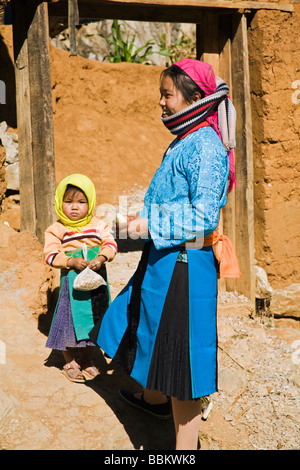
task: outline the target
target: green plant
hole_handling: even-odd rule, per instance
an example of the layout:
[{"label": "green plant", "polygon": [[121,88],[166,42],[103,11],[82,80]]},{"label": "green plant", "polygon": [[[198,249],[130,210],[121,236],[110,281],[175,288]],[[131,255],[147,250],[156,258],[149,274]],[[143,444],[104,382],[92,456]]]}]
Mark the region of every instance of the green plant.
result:
[{"label": "green plant", "polygon": [[[154,40],[149,40],[142,46],[136,49],[134,45],[135,41],[135,35],[130,39],[125,23],[119,24],[117,20],[113,20],[111,34],[107,37],[101,33],[100,36],[105,39],[106,43],[110,46],[111,50],[104,60],[108,57],[110,62],[113,63],[128,62],[153,64],[153,61],[149,59],[149,56],[154,53],[162,55],[169,55],[168,51],[163,50],[157,51],[153,51],[152,46],[155,45]],[[120,31],[122,27],[124,31]]]},{"label": "green plant", "polygon": [[[191,38],[181,30],[181,35],[174,44],[173,44],[167,49],[168,55],[171,59],[171,63],[174,63],[178,61],[183,58],[196,58],[196,41]],[[165,34],[161,34],[159,38],[160,42],[160,46],[162,49],[166,49],[166,45]]]}]

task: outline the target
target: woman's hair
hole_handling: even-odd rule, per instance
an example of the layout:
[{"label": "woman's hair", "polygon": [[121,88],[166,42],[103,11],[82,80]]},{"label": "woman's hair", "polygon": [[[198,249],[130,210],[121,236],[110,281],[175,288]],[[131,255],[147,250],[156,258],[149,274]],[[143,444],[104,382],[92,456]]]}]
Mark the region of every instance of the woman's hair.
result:
[{"label": "woman's hair", "polygon": [[81,192],[87,199],[87,197],[83,190],[77,186],[70,184],[68,184],[65,191],[63,198],[64,200],[67,196],[70,197],[71,197],[78,192]]},{"label": "woman's hair", "polygon": [[173,64],[161,73],[161,79],[167,76],[171,78],[176,88],[180,91],[187,102],[191,102],[196,92],[200,93],[202,99],[204,98],[205,94],[197,84],[178,66]]}]

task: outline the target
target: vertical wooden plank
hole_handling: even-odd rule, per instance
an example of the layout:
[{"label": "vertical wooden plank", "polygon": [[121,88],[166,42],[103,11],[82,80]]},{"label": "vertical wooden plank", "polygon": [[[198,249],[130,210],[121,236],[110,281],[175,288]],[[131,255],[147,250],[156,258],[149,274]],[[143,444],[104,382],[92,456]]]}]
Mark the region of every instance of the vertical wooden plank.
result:
[{"label": "vertical wooden plank", "polygon": [[237,291],[248,297],[255,306],[255,274],[254,267],[255,263],[254,252],[254,226],[253,222],[254,212],[253,189],[253,163],[252,130],[250,91],[250,80],[248,56],[247,27],[247,20],[245,15],[233,14],[232,55],[232,64],[233,102],[235,106],[237,114],[236,163],[236,172],[237,186],[235,190],[235,233],[236,241],[235,245],[237,256],[239,261],[242,278],[236,280]]},{"label": "vertical wooden plank", "polygon": [[[232,75],[231,52],[231,36],[232,32],[231,23],[231,15],[220,15],[219,24],[219,48],[220,46],[219,71],[220,77],[226,82],[230,89],[230,95],[232,99]],[[231,192],[227,194],[227,203],[222,210],[223,218],[223,233],[229,237],[235,248],[235,187]],[[235,279],[226,278],[226,291],[236,291],[236,284]]]},{"label": "vertical wooden plank", "polygon": [[[214,71],[216,76],[219,76],[220,72],[220,46],[219,13],[212,11],[203,11],[201,17],[201,23],[197,27],[196,31],[197,37],[197,57],[201,60],[212,65]],[[221,278],[218,282],[218,291],[226,291],[226,280]],[[223,212],[220,210],[219,231],[223,234]]]},{"label": "vertical wooden plank", "polygon": [[54,203],[55,181],[54,147],[53,136],[52,105],[50,73],[48,19],[47,4],[28,0],[13,0],[13,21],[17,90],[17,112],[18,128],[20,137],[19,146],[21,213],[21,230],[31,230],[43,243],[44,230],[55,220]]},{"label": "vertical wooden plank", "polygon": [[52,102],[50,68],[48,7],[46,2],[42,2],[36,9],[31,23],[28,30],[28,55],[30,86],[31,118],[33,151],[33,172],[34,176],[36,219],[36,234],[39,240],[43,240],[44,230],[55,220],[54,209],[55,175],[54,144],[54,137],[52,111]]},{"label": "vertical wooden plank", "polygon": [[[253,223],[253,168],[252,135],[250,96],[250,83],[248,59],[247,28],[247,21],[245,15],[234,15],[233,20],[230,15],[219,16],[217,12],[202,12],[201,22],[197,27],[197,58],[213,65],[215,73],[224,79],[230,87],[233,101],[237,111],[237,136],[236,167],[238,188],[234,188],[228,196],[228,202],[222,212],[220,220],[220,230],[230,237],[236,249],[242,273],[242,279],[226,279],[226,286],[227,290],[236,290],[250,299],[255,304],[254,244]],[[220,282],[219,289],[225,290],[224,283]]]},{"label": "vertical wooden plank", "polygon": [[[165,23],[165,49],[168,50],[171,46],[171,27],[169,22]],[[170,58],[166,56],[165,57],[165,65],[167,68],[170,64]]]},{"label": "vertical wooden plank", "polygon": [[227,84],[231,91],[232,84],[231,61],[231,16],[226,14],[227,15],[220,15],[219,20],[219,48],[220,52],[219,63],[219,72],[220,76]]},{"label": "vertical wooden plank", "polygon": [[79,16],[78,5],[77,0],[68,0],[68,23],[70,42],[70,56],[77,56],[76,30],[76,26],[79,22]]},{"label": "vertical wooden plank", "polygon": [[197,24],[196,33],[197,55],[197,59],[201,60],[208,63],[212,65],[215,73],[218,77],[219,71],[219,16],[218,12],[212,11],[202,11],[201,18],[201,23]]},{"label": "vertical wooden plank", "polygon": [[21,231],[28,230],[36,234],[36,218],[34,196],[33,164],[32,145],[32,134],[30,114],[30,94],[27,39],[27,30],[26,21],[27,19],[25,2],[21,0],[14,0],[12,4],[13,10],[13,37],[15,65],[16,93],[17,120],[18,132],[19,158],[20,196],[21,218]]}]

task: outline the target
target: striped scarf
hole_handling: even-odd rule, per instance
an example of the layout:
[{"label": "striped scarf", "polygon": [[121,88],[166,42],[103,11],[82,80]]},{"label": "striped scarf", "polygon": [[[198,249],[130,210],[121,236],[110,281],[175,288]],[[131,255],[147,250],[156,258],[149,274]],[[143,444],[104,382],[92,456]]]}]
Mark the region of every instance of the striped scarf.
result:
[{"label": "striped scarf", "polygon": [[236,185],[233,148],[235,148],[235,130],[236,116],[235,109],[228,95],[229,89],[225,82],[216,76],[211,65],[201,61],[192,59],[182,59],[174,64],[183,70],[200,88],[204,93],[205,97],[189,106],[177,113],[161,119],[162,121],[172,134],[182,138],[187,134],[196,130],[203,125],[207,124],[213,128],[220,138],[228,154],[230,169],[230,178],[228,191],[232,190],[234,183]]},{"label": "striped scarf", "polygon": [[[228,152],[235,147],[235,124],[236,116],[234,107],[228,97],[229,89],[225,82],[219,78],[216,92],[188,106],[182,110],[170,116],[164,117],[161,118],[163,123],[173,135],[179,135],[185,133],[203,121],[217,108],[218,114],[218,124],[221,139],[225,148]],[[215,129],[219,135],[219,131],[215,128]]]}]

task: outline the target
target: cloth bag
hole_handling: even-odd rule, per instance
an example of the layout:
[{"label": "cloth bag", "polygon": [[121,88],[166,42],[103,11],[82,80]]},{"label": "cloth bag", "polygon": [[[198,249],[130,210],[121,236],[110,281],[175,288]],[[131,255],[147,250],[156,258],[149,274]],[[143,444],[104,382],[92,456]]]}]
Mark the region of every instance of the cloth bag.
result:
[{"label": "cloth bag", "polygon": [[[74,278],[73,288],[77,290],[86,291],[94,290],[102,285],[106,285],[106,283],[102,276],[88,267],[87,267],[77,275],[75,279]],[[87,248],[85,243],[83,243],[82,252],[83,250],[83,258],[87,261]]]}]

